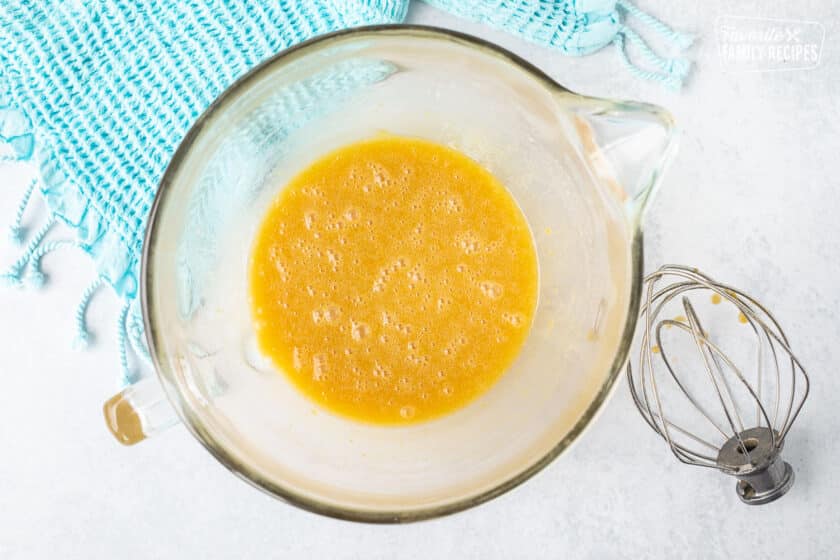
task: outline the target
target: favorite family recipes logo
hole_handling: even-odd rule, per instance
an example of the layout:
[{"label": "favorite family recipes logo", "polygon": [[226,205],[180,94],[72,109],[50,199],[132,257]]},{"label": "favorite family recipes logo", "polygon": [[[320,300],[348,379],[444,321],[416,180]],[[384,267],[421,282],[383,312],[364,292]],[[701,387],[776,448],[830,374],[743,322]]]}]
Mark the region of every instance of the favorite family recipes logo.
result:
[{"label": "favorite family recipes logo", "polygon": [[722,16],[717,19],[715,27],[719,58],[724,71],[759,71],[805,70],[816,68],[819,64],[825,32],[824,27],[817,22],[733,16]]}]

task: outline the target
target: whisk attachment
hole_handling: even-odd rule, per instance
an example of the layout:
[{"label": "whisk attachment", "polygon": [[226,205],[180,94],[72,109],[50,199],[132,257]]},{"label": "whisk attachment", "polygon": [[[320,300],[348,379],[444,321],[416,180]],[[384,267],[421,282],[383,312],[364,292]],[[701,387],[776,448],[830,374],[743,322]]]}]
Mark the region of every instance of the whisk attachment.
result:
[{"label": "whisk attachment", "polygon": [[[808,395],[810,385],[808,375],[790,348],[787,337],[772,314],[754,298],[737,289],[717,282],[696,269],[667,264],[646,278],[639,327],[641,334],[636,371],[630,359],[627,365],[627,374],[632,398],[643,418],[668,444],[674,455],[685,464],[714,468],[737,478],[736,491],[743,503],[756,505],[770,502],[784,495],[793,486],[794,469],[780,457],[784,442]],[[708,312],[702,324],[697,309],[702,307]]]}]

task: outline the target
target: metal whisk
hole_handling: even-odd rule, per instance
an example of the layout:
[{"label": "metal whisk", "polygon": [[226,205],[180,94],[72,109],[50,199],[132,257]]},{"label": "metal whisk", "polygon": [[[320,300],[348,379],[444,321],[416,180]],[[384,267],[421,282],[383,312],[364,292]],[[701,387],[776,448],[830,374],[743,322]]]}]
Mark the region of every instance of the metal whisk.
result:
[{"label": "metal whisk", "polygon": [[[642,331],[636,372],[628,360],[627,373],[633,399],[644,420],[666,440],[677,459],[688,464],[714,468],[737,478],[736,491],[745,504],[763,504],[777,499],[789,490],[794,480],[793,469],[780,456],[785,439],[809,393],[809,377],[790,348],[786,335],[770,312],[756,300],[737,289],[717,282],[693,268],[667,265],[647,277],[639,327]],[[702,324],[696,310],[701,306],[709,313]]]}]

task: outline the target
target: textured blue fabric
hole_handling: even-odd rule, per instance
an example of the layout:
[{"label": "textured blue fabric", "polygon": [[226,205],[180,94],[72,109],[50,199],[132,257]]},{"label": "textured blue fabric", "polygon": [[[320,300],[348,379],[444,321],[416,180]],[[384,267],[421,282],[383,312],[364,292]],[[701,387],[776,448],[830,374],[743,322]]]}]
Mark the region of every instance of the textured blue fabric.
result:
[{"label": "textured blue fabric", "polygon": [[[11,228],[11,239],[27,243],[20,258],[0,277],[12,284],[44,284],[40,260],[52,251],[68,248],[86,253],[94,260],[97,273],[77,309],[78,345],[85,346],[90,338],[84,323],[87,304],[101,286],[110,285],[124,302],[117,327],[124,383],[130,381],[126,347],[146,356],[137,301],[139,268],[145,221],[159,180],[175,148],[192,123],[228,85],[264,58],[317,34],[357,25],[401,22],[405,16],[409,0],[1,0],[0,5],[0,163],[33,161],[39,174],[26,188]],[[629,15],[684,48],[690,41],[623,0],[426,0],[431,4],[473,20],[500,27],[570,55],[584,55],[614,42],[620,47],[624,63],[637,75],[678,88],[689,67],[683,60],[658,57],[621,19]],[[40,192],[50,212],[43,224],[27,232],[20,221],[32,193]],[[59,222],[71,227],[76,239],[49,240],[48,233]],[[650,69],[642,69],[630,61],[625,51],[626,43],[634,44]]]},{"label": "textured blue fabric", "polygon": [[[680,51],[691,45],[692,36],[675,31],[626,0],[423,0],[427,3],[460,16],[487,24],[516,34],[532,42],[558,49],[565,54],[576,56],[589,54],[612,43],[617,44],[622,61],[631,73],[643,79],[658,82],[671,89],[680,90],[691,66],[684,59],[663,57],[653,52],[644,41],[625,21],[628,16],[651,29]],[[643,68],[631,61],[626,51],[627,42],[632,43],[650,69]]]}]

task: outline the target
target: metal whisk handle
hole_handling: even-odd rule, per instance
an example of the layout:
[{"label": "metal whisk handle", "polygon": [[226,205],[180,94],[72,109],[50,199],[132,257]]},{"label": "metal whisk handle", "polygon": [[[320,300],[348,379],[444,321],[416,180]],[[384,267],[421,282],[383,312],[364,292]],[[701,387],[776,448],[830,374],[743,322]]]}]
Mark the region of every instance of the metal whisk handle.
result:
[{"label": "metal whisk handle", "polygon": [[[720,470],[737,478],[736,491],[742,502],[751,505],[759,505],[768,503],[782,496],[793,486],[794,474],[792,467],[781,458],[782,445],[777,434],[773,435],[768,427],[758,427],[743,431],[726,441],[721,448],[717,457],[717,466]],[[774,439],[779,442],[779,446],[774,446]],[[743,453],[745,448],[749,454]]]}]

